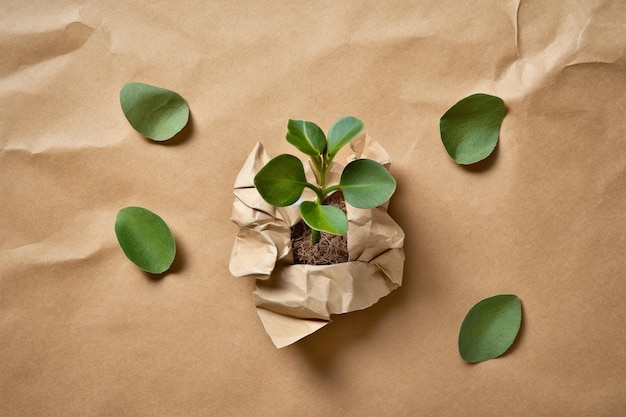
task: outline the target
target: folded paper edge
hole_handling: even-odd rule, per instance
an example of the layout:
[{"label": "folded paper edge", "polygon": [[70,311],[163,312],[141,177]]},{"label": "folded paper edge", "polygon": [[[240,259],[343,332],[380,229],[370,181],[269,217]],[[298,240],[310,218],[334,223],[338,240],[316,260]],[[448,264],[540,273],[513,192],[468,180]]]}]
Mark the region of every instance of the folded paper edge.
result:
[{"label": "folded paper edge", "polygon": [[367,303],[355,308],[349,308],[341,312],[312,313],[309,318],[301,311],[292,310],[287,306],[278,306],[274,303],[259,301],[255,289],[255,301],[257,312],[266,332],[275,346],[279,349],[290,345],[314,333],[332,321],[332,316],[344,314],[369,308],[401,286],[402,282],[402,268],[394,270],[384,265],[386,258],[396,257],[404,261],[404,248],[394,248],[375,258],[370,262],[353,261],[346,263],[367,265],[383,275],[387,289],[384,294],[370,298]]},{"label": "folded paper edge", "polygon": [[257,312],[263,326],[276,348],[280,349],[290,345],[319,330],[331,322],[331,320],[309,319],[296,318],[278,313],[262,308],[258,307]]}]

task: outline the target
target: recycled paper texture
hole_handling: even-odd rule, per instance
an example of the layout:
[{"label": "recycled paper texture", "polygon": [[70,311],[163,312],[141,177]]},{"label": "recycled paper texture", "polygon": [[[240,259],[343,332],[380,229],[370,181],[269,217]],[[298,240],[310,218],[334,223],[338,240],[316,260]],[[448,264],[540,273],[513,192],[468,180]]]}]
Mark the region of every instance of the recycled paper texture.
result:
[{"label": "recycled paper texture", "polygon": [[[177,416],[280,417],[431,417],[573,417],[624,416],[626,408],[626,0],[399,0],[395,1],[191,0],[163,1],[111,0],[1,0],[0,5],[0,417],[166,417]],[[270,276],[276,265],[291,265],[287,227],[297,220],[295,208],[276,209],[264,203],[248,182],[267,156],[261,151],[248,160],[233,208],[233,183],[256,142],[275,155],[294,150],[284,137],[287,119],[313,120],[325,131],[343,115],[358,117],[389,154],[397,187],[387,211],[404,232],[402,285],[367,309],[333,316],[333,312],[365,306],[398,284],[400,262],[383,259],[401,250],[351,248],[370,262],[354,262],[359,271],[319,277],[320,269],[301,266],[292,292],[273,283],[285,276]],[[476,92],[499,96],[507,107],[496,149],[486,160],[461,167],[448,156],[440,138],[439,119],[455,102]],[[457,341],[463,317],[475,303],[494,294],[516,294],[522,300],[523,324],[512,348],[499,358],[470,366],[460,358]],[[177,251],[171,270],[156,277],[143,272],[125,257],[114,234],[116,213],[126,206],[142,206],[162,216],[175,236]],[[182,132],[164,143],[145,139],[131,127],[120,106],[119,90],[128,82],[142,82],[178,92],[190,107],[190,121]],[[375,210],[370,224],[349,232],[378,235],[385,210]],[[272,323],[281,345],[314,331],[296,343],[276,350],[261,323]],[[358,272],[374,262],[385,267],[363,282]],[[233,279],[229,266],[235,235],[239,253],[233,274],[249,277]],[[255,306],[256,293],[273,308],[292,303],[279,312]],[[305,298],[306,284],[328,285]],[[360,284],[373,281],[373,293],[362,297]],[[231,223],[230,217],[253,221],[253,227]],[[399,231],[384,246],[401,244]]]},{"label": "recycled paper texture", "polygon": [[[280,348],[291,344],[328,324],[333,314],[340,314],[367,308],[401,285],[404,265],[404,233],[387,212],[388,201],[385,205],[371,209],[358,209],[346,204],[346,212],[349,224],[347,237],[349,261],[332,265],[316,265],[294,264],[291,243],[291,227],[300,220],[297,204],[287,207],[274,207],[265,202],[254,187],[254,176],[271,159],[259,142],[249,156],[235,181],[232,221],[240,227],[233,249],[230,262],[231,273],[236,277],[249,276],[257,278],[254,299],[258,314],[267,332],[276,346]],[[351,142],[353,153],[350,159],[366,158],[375,160],[389,168],[389,156],[380,145],[369,137],[363,135]],[[335,163],[328,183],[329,187],[336,184],[343,168]]]}]

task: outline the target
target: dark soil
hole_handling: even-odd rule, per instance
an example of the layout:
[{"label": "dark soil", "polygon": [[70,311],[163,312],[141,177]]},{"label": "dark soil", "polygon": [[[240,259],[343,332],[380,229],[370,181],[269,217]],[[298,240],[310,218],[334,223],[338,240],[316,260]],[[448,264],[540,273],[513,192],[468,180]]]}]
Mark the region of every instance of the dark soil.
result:
[{"label": "dark soil", "polygon": [[[341,236],[323,232],[320,233],[320,239],[318,243],[314,245],[311,241],[311,230],[308,225],[301,220],[291,228],[292,247],[294,254],[294,263],[299,264],[322,265],[327,265],[348,262],[347,236]],[[338,190],[325,199],[324,204],[331,205],[340,208],[345,212],[345,205],[342,193]]]}]

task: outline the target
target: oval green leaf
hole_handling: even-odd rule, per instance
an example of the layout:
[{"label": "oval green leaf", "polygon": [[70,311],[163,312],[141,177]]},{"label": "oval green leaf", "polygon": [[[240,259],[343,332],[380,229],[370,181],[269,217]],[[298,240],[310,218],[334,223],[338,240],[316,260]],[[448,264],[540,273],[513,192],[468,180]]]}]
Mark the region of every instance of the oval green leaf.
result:
[{"label": "oval green leaf", "polygon": [[265,201],[272,205],[280,207],[284,206],[288,206],[296,202],[300,197],[307,182],[302,162],[297,157],[287,154],[282,154],[269,161],[256,175],[254,179],[254,183],[259,193]]},{"label": "oval green leaf", "polygon": [[352,140],[363,128],[363,123],[361,120],[351,116],[347,116],[340,119],[336,122],[333,125],[330,129],[328,135],[328,155],[332,157],[344,146]]},{"label": "oval green leaf", "polygon": [[115,225],[115,232],[119,243],[126,256],[136,265],[143,270],[155,274],[163,273],[169,269],[175,257],[176,251],[176,246],[174,238],[169,228],[161,217],[149,210],[141,207],[130,206],[120,210],[117,215]]},{"label": "oval green leaf", "polygon": [[147,138],[157,141],[164,141],[173,137],[185,127],[189,118],[189,108],[184,99],[176,92],[166,89],[138,82],[132,82],[124,85],[120,91],[120,101],[122,109],[128,121],[135,130]]},{"label": "oval green leaf", "polygon": [[324,152],[326,145],[326,138],[321,128],[312,122],[289,119],[288,124],[286,138],[288,142],[304,153],[311,156],[318,156]]},{"label": "oval green leaf", "polygon": [[346,235],[348,228],[348,221],[345,213],[340,209],[336,207],[328,205],[322,205],[308,201],[303,201],[300,206],[300,214],[305,222],[311,229],[325,232],[337,235]]},{"label": "oval green leaf", "polygon": [[480,301],[469,310],[461,326],[458,340],[459,352],[464,361],[475,363],[498,357],[508,350],[513,343],[520,329],[522,314],[521,301],[517,296],[510,294],[498,295]]},{"label": "oval green leaf", "polygon": [[386,168],[376,161],[368,159],[358,159],[351,162],[345,167],[340,180],[339,188],[343,191],[345,200],[351,205],[358,208],[374,208],[386,202],[393,194],[396,188],[396,182]]},{"label": "oval green leaf", "polygon": [[440,119],[440,133],[443,144],[448,154],[459,164],[472,164],[484,159],[492,153],[498,142],[499,134],[505,111],[504,103],[501,98],[485,94],[474,94],[461,100],[449,109]]}]

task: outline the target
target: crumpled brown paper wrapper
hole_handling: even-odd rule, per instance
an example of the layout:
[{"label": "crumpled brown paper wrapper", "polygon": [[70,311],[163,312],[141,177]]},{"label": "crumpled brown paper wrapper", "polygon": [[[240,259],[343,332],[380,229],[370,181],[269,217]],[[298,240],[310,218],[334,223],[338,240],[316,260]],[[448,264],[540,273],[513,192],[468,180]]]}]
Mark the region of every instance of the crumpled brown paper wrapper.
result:
[{"label": "crumpled brown paper wrapper", "polygon": [[[387,204],[373,209],[358,209],[346,204],[346,210],[349,224],[347,237],[349,258],[348,262],[331,265],[316,265],[294,264],[291,246],[291,227],[300,220],[297,205],[280,208],[275,207],[265,202],[254,187],[254,176],[271,158],[259,142],[250,154],[235,181],[234,192],[236,199],[233,205],[232,220],[240,227],[233,249],[230,261],[230,271],[236,277],[250,276],[257,279],[254,294],[254,300],[259,316],[267,332],[278,349],[289,345],[330,323],[332,314],[341,314],[369,307],[401,285],[404,265],[404,233],[387,212]],[[368,136],[361,136],[351,143],[353,154],[350,159],[367,158],[375,160],[389,167],[389,156],[380,145]],[[329,185],[337,182],[343,167],[335,164]]]}]

